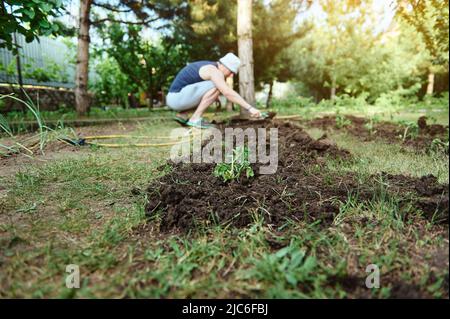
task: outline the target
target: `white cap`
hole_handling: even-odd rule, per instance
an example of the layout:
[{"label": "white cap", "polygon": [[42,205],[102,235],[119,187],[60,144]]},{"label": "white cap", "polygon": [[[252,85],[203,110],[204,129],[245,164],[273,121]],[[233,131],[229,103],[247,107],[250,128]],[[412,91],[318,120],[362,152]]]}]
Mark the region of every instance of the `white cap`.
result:
[{"label": "white cap", "polygon": [[221,63],[227,68],[234,73],[237,74],[241,63],[240,59],[234,54],[233,53],[229,53],[219,60],[220,64]]}]

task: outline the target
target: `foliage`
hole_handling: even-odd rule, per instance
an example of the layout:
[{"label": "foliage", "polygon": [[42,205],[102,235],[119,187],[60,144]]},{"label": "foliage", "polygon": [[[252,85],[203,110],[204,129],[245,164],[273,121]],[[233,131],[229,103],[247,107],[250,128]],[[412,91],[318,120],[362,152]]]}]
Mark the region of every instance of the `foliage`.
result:
[{"label": "foliage", "polygon": [[114,58],[123,74],[127,77],[128,83],[133,83],[140,89],[149,94],[151,103],[159,90],[167,89],[180,68],[185,65],[186,59],[185,47],[181,45],[175,45],[165,38],[158,41],[154,41],[143,39],[141,32],[143,27],[131,25],[124,27],[117,23],[113,24],[100,30],[101,35],[105,39],[104,44],[104,50],[110,57]]},{"label": "foliage", "polygon": [[413,104],[418,102],[418,99],[415,94],[419,90],[419,85],[414,86],[414,87],[407,90],[405,89],[399,89],[381,93],[379,97],[376,99],[375,104],[380,105],[394,109],[397,107],[402,107]]},{"label": "foliage", "polygon": [[415,122],[407,121],[403,120],[398,123],[404,126],[404,129],[403,133],[401,137],[404,142],[407,139],[415,139],[418,137],[419,133],[419,127],[417,123]]},{"label": "foliage", "polygon": [[310,284],[322,276],[318,276],[314,280],[310,273],[316,272],[320,268],[316,259],[314,256],[309,256],[298,246],[298,242],[294,240],[291,240],[290,244],[274,253],[270,254],[265,254],[259,259],[254,261],[254,267],[249,270],[246,274],[246,276],[260,280],[274,283],[276,285],[283,284],[290,288],[296,289],[299,283],[306,284]]},{"label": "foliage", "polygon": [[448,154],[449,152],[449,142],[448,138],[445,142],[445,139],[444,141],[438,138],[437,138],[433,140],[430,146],[430,150],[433,152],[442,152]]},{"label": "foliage", "polygon": [[449,52],[449,4],[448,0],[404,0],[400,2],[398,12],[400,17],[410,25],[420,34],[430,55],[432,66],[448,67],[449,59],[448,50]]},{"label": "foliage", "polygon": [[213,176],[220,178],[225,182],[239,179],[242,174],[245,174],[246,178],[254,177],[254,172],[250,164],[249,159],[249,151],[247,147],[240,147],[235,149],[231,155],[230,163],[218,163],[215,168],[213,172]]},{"label": "foliage", "polygon": [[107,104],[111,103],[115,104],[124,105],[128,105],[128,94],[137,91],[137,85],[130,80],[121,70],[119,65],[116,60],[108,56],[103,55],[98,58],[99,62],[95,65],[95,69],[98,76],[97,80],[92,83],[91,88],[95,94],[96,100],[101,104]]},{"label": "foliage", "polygon": [[364,1],[357,6],[351,5],[346,1],[322,1],[322,8],[327,17],[322,21],[311,20],[314,26],[307,36],[297,41],[290,50],[290,55],[296,58],[292,65],[297,80],[305,84],[309,91],[317,100],[330,97],[334,91],[339,95],[346,94],[353,96],[364,94],[369,101],[373,102],[384,93],[394,90],[401,90],[405,88],[420,89],[425,68],[424,63],[427,57],[422,47],[423,43],[414,36],[414,30],[404,24],[393,22],[390,27],[385,30],[380,30],[379,26],[381,14],[373,10],[373,1]]},{"label": "foliage", "polygon": [[269,84],[276,80],[283,82],[290,80],[293,76],[291,66],[293,57],[287,54],[287,50],[295,40],[300,39],[306,35],[310,28],[309,24],[303,24],[299,27],[295,25],[295,20],[299,12],[307,8],[309,3],[305,1],[281,0],[270,1],[269,3],[260,0],[254,2],[254,17],[253,21],[254,25],[253,39],[254,49],[255,83],[259,89],[264,84]]},{"label": "foliage", "polygon": [[375,132],[376,134],[375,125],[375,124],[380,122],[380,120],[379,116],[372,116],[374,117],[370,117],[366,123],[364,124],[364,128],[368,130],[370,135],[373,135]]},{"label": "foliage", "polygon": [[[40,112],[38,107],[34,104],[33,100],[23,91],[26,96],[27,100],[23,100],[17,97],[13,94],[7,95],[0,95],[0,100],[7,98],[9,98],[19,102],[26,106],[27,109],[32,113],[34,118],[38,125],[39,129],[39,133],[37,134],[38,140],[38,144],[42,153],[48,137],[49,129],[45,124],[44,120]],[[26,155],[32,155],[33,153],[29,148],[22,143],[18,141],[16,141],[11,129],[6,119],[1,115],[0,122],[0,134],[2,131],[15,140],[13,145],[6,145],[0,144],[0,150],[5,150],[6,154],[11,153],[18,153],[24,150]]]},{"label": "foliage", "polygon": [[[285,54],[286,50],[294,40],[303,36],[308,28],[302,27],[298,29],[295,25],[295,19],[299,11],[307,7],[309,2],[301,0],[278,0],[270,1],[256,0],[253,5],[253,45],[255,72],[255,85],[259,88],[266,83],[270,83],[277,79],[285,82],[292,77],[290,66],[291,57]],[[189,60],[217,60],[227,52],[237,52],[237,36],[236,32],[237,6],[235,1],[223,0],[199,0],[197,1],[187,1],[186,12],[174,22],[174,26],[177,42],[189,43]]]},{"label": "foliage", "polygon": [[292,95],[290,95],[285,98],[275,99],[274,99],[272,104],[272,108],[277,109],[286,109],[293,108],[291,109],[300,108],[305,108],[312,107],[316,105],[316,103],[314,102],[312,97],[308,97]]},{"label": "foliage", "polygon": [[172,22],[174,31],[174,41],[178,43],[184,43],[188,45],[188,55],[189,61],[202,60],[217,60],[227,52],[237,52],[237,37],[236,33],[237,15],[237,9],[236,2],[224,0],[198,0],[194,1],[183,1],[184,5],[183,14],[179,16],[176,20]]},{"label": "foliage", "polygon": [[51,21],[51,17],[57,16],[59,11],[62,7],[62,0],[11,0],[5,0],[0,3],[0,41],[0,48],[4,47],[16,54],[18,53],[16,45],[14,44],[13,33],[17,32],[25,36],[26,42],[31,42],[36,39],[41,35],[47,36],[58,32],[60,28],[59,24]]},{"label": "foliage", "polygon": [[341,128],[347,127],[347,126],[351,125],[352,122],[347,118],[343,115],[338,112],[336,115],[336,128],[340,129]]},{"label": "foliage", "polygon": [[[29,62],[22,64],[22,73],[24,77],[33,79],[39,82],[48,82],[55,81],[63,83],[68,83],[69,81],[68,75],[65,69],[62,65],[55,63],[49,59],[45,59],[43,67],[37,66],[36,61],[32,58],[28,56],[28,61]],[[17,65],[16,59],[12,59],[9,64],[5,66],[0,62],[0,71],[1,71],[10,76],[15,76],[17,72]]]},{"label": "foliage", "polygon": [[25,77],[32,78],[39,82],[43,82],[56,81],[60,82],[65,83],[69,82],[68,75],[62,65],[55,63],[51,61],[45,61],[45,67],[36,67],[34,63],[33,59],[28,63],[24,64],[23,69],[23,73]]}]

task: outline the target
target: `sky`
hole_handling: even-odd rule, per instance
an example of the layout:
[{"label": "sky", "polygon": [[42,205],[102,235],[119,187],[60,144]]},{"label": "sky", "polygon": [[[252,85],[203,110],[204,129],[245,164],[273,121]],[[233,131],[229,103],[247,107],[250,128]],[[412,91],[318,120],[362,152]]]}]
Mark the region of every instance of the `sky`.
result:
[{"label": "sky", "polygon": [[[387,30],[390,25],[395,14],[394,9],[396,2],[395,0],[373,0],[373,8],[374,12],[379,12],[380,21],[379,22],[376,29],[374,29],[374,33],[378,33]],[[314,0],[310,8],[307,11],[300,13],[297,22],[300,23],[305,19],[312,18],[318,21],[325,19],[326,15],[319,4],[320,0]],[[68,0],[66,8],[70,13],[70,16],[63,17],[63,21],[75,27],[77,23],[79,0]],[[143,37],[150,39],[158,39],[158,32],[150,29],[148,29],[143,31]],[[95,42],[100,39],[95,39],[94,35],[93,40]],[[265,0],[267,4],[272,0]],[[111,1],[111,3],[115,3],[117,1]]]},{"label": "sky", "polygon": [[[372,6],[374,12],[379,12],[380,21],[377,27],[374,31],[376,33],[386,31],[389,27],[394,17],[395,13],[394,9],[396,2],[395,0],[373,0],[373,4]],[[312,18],[318,21],[324,20],[326,18],[326,14],[323,10],[320,4],[320,0],[315,0],[309,9],[305,12],[300,14],[298,19],[298,23],[300,23],[305,19]],[[364,0],[361,2],[365,2]]]}]

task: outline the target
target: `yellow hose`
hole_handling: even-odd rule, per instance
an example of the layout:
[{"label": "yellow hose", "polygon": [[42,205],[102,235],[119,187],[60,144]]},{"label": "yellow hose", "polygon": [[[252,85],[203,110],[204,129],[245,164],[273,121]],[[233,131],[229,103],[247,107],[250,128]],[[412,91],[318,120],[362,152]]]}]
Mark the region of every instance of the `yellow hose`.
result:
[{"label": "yellow hose", "polygon": [[[128,147],[160,147],[171,146],[187,142],[182,140],[183,141],[176,141],[164,143],[133,143],[123,144],[99,143],[87,142],[87,144],[92,145],[103,147],[117,148]],[[142,139],[146,138],[151,139],[165,139],[169,140],[177,137],[163,136],[151,136],[129,135],[100,135],[98,136],[87,136],[82,138],[85,140],[91,140],[110,139],[117,138],[138,139]],[[201,135],[201,131],[195,134],[191,131],[189,135],[183,136],[179,136],[178,139],[187,137],[191,138],[195,136]],[[296,118],[300,115],[289,115],[285,116],[274,117],[277,119],[285,119]]]},{"label": "yellow hose", "polygon": [[123,135],[101,135],[99,136],[90,136],[82,137],[86,140],[99,139],[104,139],[123,138],[142,139],[146,138],[151,139],[172,139],[172,137],[164,136],[143,136]]},{"label": "yellow hose", "polygon": [[[130,147],[160,147],[171,146],[179,144],[189,142],[186,140],[179,141],[175,141],[164,143],[128,143],[124,144],[110,143],[101,143],[87,142],[87,144],[92,145],[103,147],[115,148]],[[82,138],[85,140],[108,139],[119,138],[133,138],[140,139],[144,138],[163,139],[173,139],[178,137],[160,136],[144,136],[122,135],[102,135],[100,136],[87,136]],[[201,132],[193,134],[191,131],[190,134],[185,136],[179,136],[178,139],[191,138],[196,136],[201,135]]]},{"label": "yellow hose", "polygon": [[108,135],[90,136],[86,136],[82,138],[86,140],[99,139],[105,139],[122,138],[143,139],[145,138],[150,139],[168,139],[181,138],[194,136],[201,135],[198,133],[194,134],[191,132],[189,132],[189,135],[183,136],[174,137],[166,136],[155,136],[135,135]]},{"label": "yellow hose", "polygon": [[130,144],[132,143],[124,144],[118,144],[98,143],[93,143],[89,142],[88,144],[102,147],[116,148],[131,147],[160,147],[171,146],[187,142],[188,141],[184,141],[180,142],[160,143],[142,143]]}]

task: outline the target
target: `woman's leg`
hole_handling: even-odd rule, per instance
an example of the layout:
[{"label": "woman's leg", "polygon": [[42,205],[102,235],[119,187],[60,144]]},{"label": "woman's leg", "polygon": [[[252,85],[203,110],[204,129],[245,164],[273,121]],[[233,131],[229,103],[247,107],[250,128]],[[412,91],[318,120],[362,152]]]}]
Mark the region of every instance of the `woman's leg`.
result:
[{"label": "woman's leg", "polygon": [[183,119],[187,121],[190,117],[191,110],[185,110],[187,111],[182,111],[177,113],[176,116]]},{"label": "woman's leg", "polygon": [[201,100],[193,115],[191,116],[190,121],[196,121],[201,118],[205,110],[217,100],[220,94],[220,91],[216,88],[214,88],[208,91],[207,91],[205,95],[204,94]]},{"label": "woman's leg", "polygon": [[215,95],[213,91],[218,91],[212,81],[204,81],[185,86],[179,93],[169,93],[167,96],[167,105],[173,110],[178,112],[176,115],[185,119],[189,119],[189,114],[195,109],[195,112],[191,119],[196,120],[201,116],[208,106],[209,106],[217,99],[219,94]]}]

